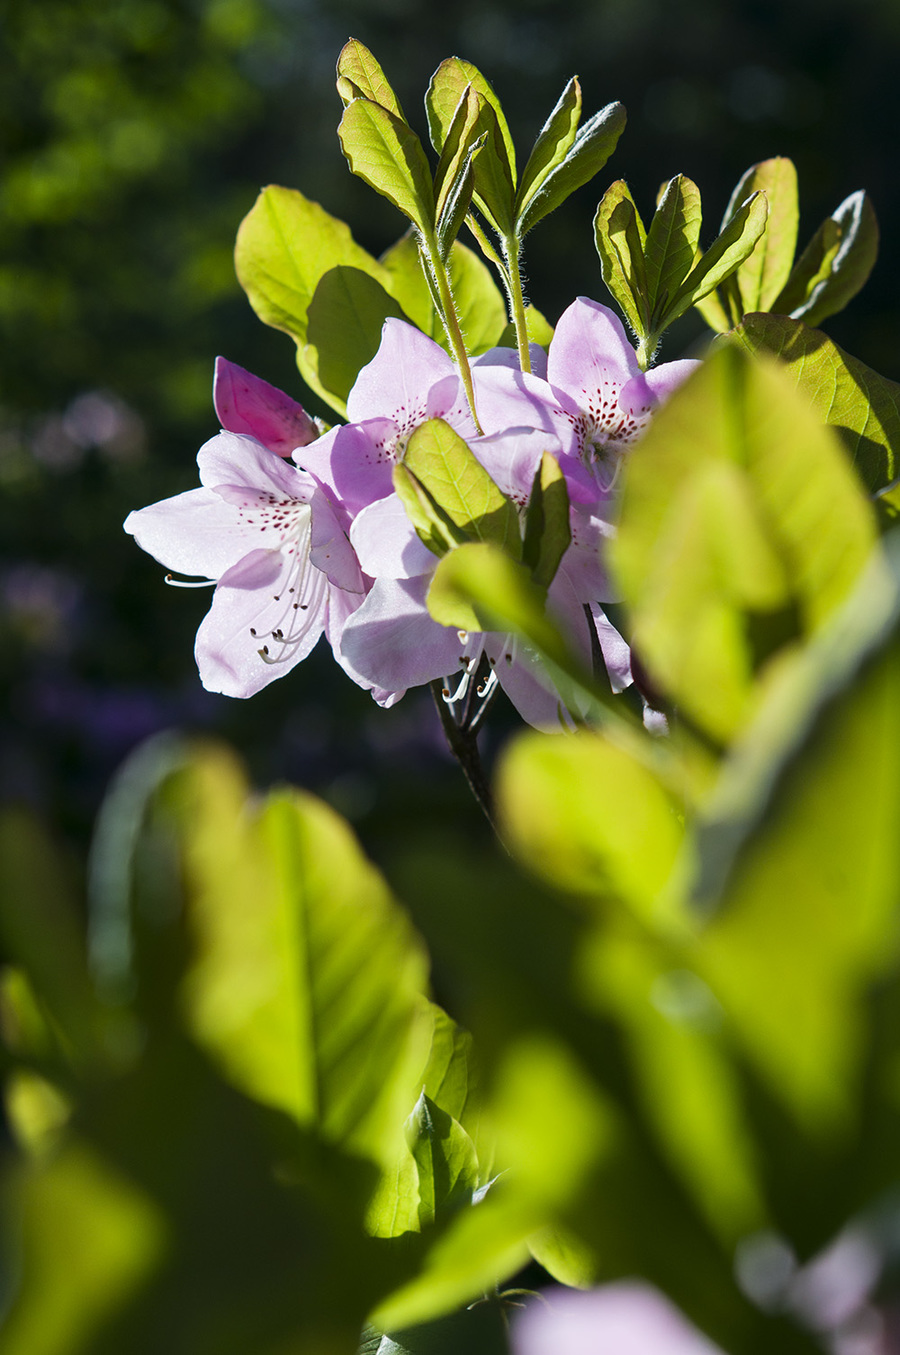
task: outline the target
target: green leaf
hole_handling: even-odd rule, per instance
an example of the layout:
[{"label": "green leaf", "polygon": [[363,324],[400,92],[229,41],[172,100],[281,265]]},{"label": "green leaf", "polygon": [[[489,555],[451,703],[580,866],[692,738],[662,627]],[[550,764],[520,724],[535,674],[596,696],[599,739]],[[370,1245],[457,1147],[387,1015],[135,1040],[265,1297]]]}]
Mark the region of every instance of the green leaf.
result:
[{"label": "green leaf", "polygon": [[564,554],[571,542],[571,530],[569,518],[569,498],[565,480],[557,462],[549,453],[544,453],[536,472],[526,512],[522,559],[539,585],[547,589],[552,582]]},{"label": "green leaf", "polygon": [[865,564],[874,540],[874,519],[839,444],[780,367],[748,359],[735,346],[719,349],[668,401],[628,460],[618,536],[610,545],[610,558],[632,616],[633,642],[655,681],[714,739],[728,740],[748,718],[757,698],[756,681],[786,641],[811,635],[848,596]]},{"label": "green leaf", "polygon": [[821,331],[808,328],[803,322],[776,315],[750,315],[734,332],[734,338],[753,354],[768,352],[779,358],[794,381],[813,406],[820,418],[839,433],[862,481],[872,493],[881,491],[900,475],[900,384],[888,380],[838,347]]},{"label": "green leaf", "polygon": [[419,1199],[418,1214],[420,1227],[424,1229],[463,1205],[471,1205],[473,1195],[478,1183],[478,1166],[474,1145],[460,1124],[431,1100],[423,1091],[406,1124],[407,1143],[417,1169]]},{"label": "green leaf", "polygon": [[442,62],[430,81],[425,100],[430,137],[436,151],[442,151],[459,104],[469,87],[484,99],[493,111],[504,151],[497,150],[509,168],[509,177],[514,187],[516,181],[515,154],[513,140],[500,103],[491,85],[473,64],[457,57],[451,57]]},{"label": "green leaf", "polygon": [[394,488],[403,505],[404,509],[420,540],[439,559],[455,547],[465,543],[468,538],[465,532],[460,529],[416,476],[410,473],[406,466],[401,463],[394,466],[392,476]]},{"label": "green leaf", "polygon": [[497,799],[504,840],[516,857],[552,886],[605,904],[633,911],[642,921],[664,930],[679,925],[677,903],[666,892],[683,838],[680,805],[650,769],[622,745],[596,733],[580,730],[564,740],[536,734],[523,735],[512,744],[498,768]]},{"label": "green leaf", "polygon": [[480,111],[478,97],[473,87],[468,85],[454,113],[441,150],[434,180],[435,201],[439,220],[445,209],[448,198],[454,190],[454,184],[464,177],[474,146],[486,133],[479,135],[476,129]]},{"label": "green leaf", "polygon": [[377,872],[366,861],[344,822],[314,798],[284,791],[269,797],[256,819],[246,813],[246,788],[229,763],[215,754],[189,769],[182,791],[189,881],[188,921],[198,952],[185,981],[184,1002],[190,1029],[238,1088],[264,1104],[282,1109],[323,1139],[385,1163],[394,1160],[410,1075],[427,1036],[420,1009],[426,963],[420,946]]},{"label": "green leaf", "polygon": [[[450,280],[458,317],[469,354],[476,355],[500,343],[506,324],[506,307],[504,297],[494,281],[490,271],[474,252],[457,241],[452,246],[449,257]],[[413,234],[407,233],[381,257],[380,263],[386,274],[385,285],[411,322],[449,351],[449,343],[426,280],[417,244]]]},{"label": "green leaf", "polygon": [[166,1216],[146,1194],[84,1144],[71,1143],[47,1163],[21,1168],[6,1185],[5,1212],[8,1229],[11,1215],[18,1225],[17,1289],[4,1315],[0,1347],[5,1352],[38,1352],[42,1355],[70,1355],[96,1347],[95,1341],[109,1319],[128,1304],[158,1266],[170,1243]]},{"label": "green leaf", "polygon": [[751,253],[765,230],[768,210],[765,195],[757,192],[743,204],[722,231],[708,251],[702,256],[666,307],[660,328],[668,326],[691,306],[711,292],[733,273]]},{"label": "green leaf", "polygon": [[337,89],[346,107],[356,97],[363,97],[379,105],[405,124],[406,120],[396,96],[380,65],[370,51],[359,41],[351,38],[342,49],[337,62]]},{"label": "green leaf", "polygon": [[416,428],[409,440],[402,463],[417,479],[451,521],[467,538],[493,542],[507,551],[515,558],[521,558],[521,542],[517,510],[514,503],[504,495],[481,465],[465,441],[443,419],[430,419]]},{"label": "green leaf", "polygon": [[473,131],[475,136],[485,135],[485,142],[475,161],[475,202],[499,233],[508,235],[512,229],[516,176],[515,150],[502,107],[490,84],[472,64],[453,56],[444,61],[433,76],[426,94],[426,108],[432,145],[442,153],[449,138],[461,102],[471,90],[480,109]]},{"label": "green leaf", "polygon": [[442,259],[446,259],[450,247],[462,226],[470,206],[475,185],[475,159],[485,144],[488,134],[487,129],[478,131],[481,108],[476,92],[470,86],[457,108],[441,153],[435,179],[438,248]]},{"label": "green leaf", "polygon": [[740,314],[775,310],[774,303],[785,285],[791,272],[796,247],[799,212],[796,168],[788,158],[779,156],[752,166],[744,175],[736,187],[725,213],[723,228],[751,193],[759,191],[765,194],[768,206],[766,228],[752,252],[741,264],[734,275],[740,298]]},{"label": "green leaf", "polygon": [[698,252],[702,216],[700,194],[694,183],[682,175],[677,175],[667,185],[661,197],[646,237],[644,252],[647,305],[653,327],[655,315],[664,313],[669,299],[675,295],[692,268]]},{"label": "green leaf", "polygon": [[90,983],[78,905],[72,894],[70,874],[57,848],[34,817],[25,811],[9,808],[0,817],[0,943],[5,962],[20,967],[27,979],[27,986],[50,1021],[46,1031],[57,1057],[82,1069],[102,1058],[100,1012]]},{"label": "green leaf", "polygon": [[619,103],[611,103],[601,110],[580,128],[573,143],[561,163],[551,170],[516,222],[517,232],[520,238],[558,207],[575,191],[590,181],[603,167],[614,151],[626,121],[625,108]]},{"label": "green leaf", "polygon": [[600,203],[594,221],[595,243],[600,259],[602,277],[607,287],[622,309],[633,331],[643,337],[649,332],[650,310],[644,255],[646,235],[642,221],[625,182],[620,180],[610,186]]},{"label": "green leaf", "polygon": [[[397,303],[385,292],[361,283],[356,275],[360,272],[384,289],[390,285],[390,276],[380,264],[354,241],[347,226],[295,190],[272,186],[263,190],[238,231],[235,256],[237,274],[253,308],[263,322],[291,334],[297,345],[297,364],[309,386],[342,415],[346,415],[346,382],[351,363],[348,353],[362,366],[377,349],[383,319],[399,313]],[[309,312],[321,283],[314,325],[324,347],[308,346]],[[318,373],[323,361],[328,373],[336,372],[340,390],[329,389]],[[349,340],[339,338],[340,329],[350,315]],[[328,315],[333,304],[338,319],[332,324]]]},{"label": "green leaf", "polygon": [[[730,853],[724,886],[699,900],[705,909],[718,905],[697,946],[698,964],[765,1080],[813,1141],[843,1142],[860,1112],[859,1089],[866,1038],[864,1004],[866,990],[890,968],[896,985],[896,906],[899,884],[896,845],[900,824],[900,764],[892,754],[900,744],[900,656],[895,633],[889,645],[855,677],[859,655],[848,642],[848,626],[859,632],[859,610],[867,607],[865,595],[858,597],[854,616],[839,618],[834,641],[814,651],[800,676],[803,693],[787,682],[773,692],[732,763],[723,767],[721,787],[708,801],[707,812],[717,831],[699,840],[704,855],[718,850],[736,805],[748,802],[740,792],[753,734],[758,733],[771,767],[762,803],[751,802],[757,829],[740,833],[738,850]],[[786,738],[775,743],[767,726],[774,715]],[[834,698],[835,677],[855,681]],[[813,697],[812,709],[796,705],[800,694]],[[872,1150],[863,1137],[862,1153]]]},{"label": "green leaf", "polygon": [[577,77],[572,77],[563,91],[556,105],[538,135],[521,178],[517,194],[515,208],[517,218],[521,216],[550,173],[562,162],[574,142],[581,116],[582,102],[581,88]]},{"label": "green leaf", "polygon": [[306,346],[297,360],[305,379],[317,389],[328,394],[330,404],[345,410],[347,398],[361,369],[374,357],[380,345],[384,322],[388,317],[407,318],[402,307],[390,296],[381,282],[360,269],[341,265],[328,271],[318,282],[307,312]]},{"label": "green leaf", "polygon": [[435,223],[434,194],[429,166],[419,138],[399,117],[367,98],[355,98],[345,109],[338,131],[343,151],[353,172],[390,201],[427,237],[433,231]]},{"label": "green leaf", "polygon": [[[808,294],[791,311],[792,316],[814,326],[844,308],[868,280],[877,256],[879,240],[877,219],[867,194],[863,190],[850,195],[828,219],[837,226],[840,244],[833,256],[829,246],[833,233],[828,230],[828,222],[823,223],[825,249],[819,241],[818,232],[809,248],[810,260],[807,265],[807,250],[796,266],[800,281],[808,279],[804,289]],[[815,261],[821,254],[822,262],[815,270]],[[792,287],[793,276],[788,281],[786,291]],[[826,260],[830,261],[830,271],[826,273]]]}]

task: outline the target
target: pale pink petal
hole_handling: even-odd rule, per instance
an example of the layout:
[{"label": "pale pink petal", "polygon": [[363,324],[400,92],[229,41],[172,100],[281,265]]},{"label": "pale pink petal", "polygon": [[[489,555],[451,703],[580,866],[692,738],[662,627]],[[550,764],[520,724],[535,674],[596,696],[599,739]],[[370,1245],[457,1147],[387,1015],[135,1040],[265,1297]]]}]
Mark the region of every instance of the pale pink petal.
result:
[{"label": "pale pink petal", "polygon": [[337,588],[352,594],[365,593],[365,584],[358,559],[336,510],[324,490],[318,489],[311,504],[310,534],[310,558],[313,565],[324,573]]},{"label": "pale pink petal", "polygon": [[500,489],[520,506],[524,506],[530,497],[535,476],[544,452],[558,458],[561,451],[558,439],[551,433],[532,428],[512,428],[505,432],[471,440],[470,446],[477,458]]},{"label": "pale pink petal", "polygon": [[362,509],[350,528],[350,539],[363,571],[374,578],[409,578],[432,571],[437,563],[437,557],[420,541],[398,495],[392,494]]},{"label": "pale pink petal", "polygon": [[635,352],[628,340],[622,325],[612,310],[581,296],[568,307],[558,322],[550,348],[548,363],[548,382],[566,393],[582,408],[601,417],[605,408],[615,408],[618,401],[618,390],[640,371]]},{"label": "pale pink petal", "polygon": [[341,649],[341,640],[345,624],[358,608],[362,598],[348,594],[336,589],[331,589],[329,596],[325,627],[325,633],[337,662],[347,674],[357,685],[370,692],[374,700],[383,707],[393,706],[405,693],[405,689],[397,690],[388,690],[377,686],[357,672]]},{"label": "pale pink petal", "polygon": [[347,622],[342,633],[341,649],[353,669],[367,681],[388,691],[397,691],[422,684],[454,672],[459,668],[462,643],[456,630],[440,626],[432,620],[424,603],[431,577],[424,575],[408,580],[377,579],[362,605]]},{"label": "pale pink petal", "polygon": [[[495,347],[476,357],[472,363],[473,367],[492,366],[504,366],[521,371],[518,351],[516,348],[502,347]],[[547,371],[547,351],[539,344],[532,342],[529,346],[532,374],[537,377],[546,379]]]},{"label": "pale pink petal", "polygon": [[212,490],[196,489],[130,513],[124,524],[125,531],[133,535],[140,547],[168,568],[180,574],[216,579],[258,543],[256,530],[237,527],[236,511]]},{"label": "pale pink petal", "polygon": [[663,401],[695,371],[703,364],[699,361],[692,359],[682,359],[661,364],[646,373],[646,381],[656,400]]},{"label": "pale pink petal", "polygon": [[256,550],[223,575],[215,591],[211,608],[197,632],[195,655],[203,685],[208,690],[236,697],[249,697],[291,669],[311,652],[325,625],[328,585],[324,575],[308,566],[303,576],[298,570],[296,553]]},{"label": "pale pink petal", "polygon": [[352,516],[367,504],[393,492],[392,473],[395,462],[393,448],[397,435],[396,425],[389,419],[379,418],[360,423],[341,426],[296,454],[296,460],[332,491],[336,499]]},{"label": "pale pink petal", "polygon": [[348,418],[354,423],[374,418],[388,417],[401,425],[422,422],[429,388],[444,378],[456,375],[452,360],[440,346],[412,325],[395,318],[388,318],[384,323],[381,343],[375,357],[360,372],[348,398]]},{"label": "pale pink petal", "polygon": [[622,1281],[589,1291],[551,1289],[539,1300],[533,1301],[513,1323],[513,1355],[723,1355],[722,1351],[689,1322],[673,1304],[651,1285],[637,1281]]},{"label": "pale pink petal", "polygon": [[237,434],[248,434],[256,438],[269,450],[282,457],[288,457],[294,449],[311,442],[318,436],[316,426],[302,406],[286,394],[250,372],[220,356],[216,358],[213,394],[214,407],[223,429]]},{"label": "pale pink petal", "polygon": [[597,603],[592,603],[590,607],[591,615],[594,621],[599,644],[608,673],[611,687],[614,693],[619,693],[627,688],[633,681],[631,669],[631,653],[627,643]]},{"label": "pale pink petal", "polygon": [[525,721],[536,728],[552,732],[571,727],[572,722],[562,704],[561,698],[539,656],[517,637],[487,634],[483,647],[491,660],[498,679],[507,696]]},{"label": "pale pink petal", "polygon": [[315,482],[289,461],[284,460],[268,450],[256,439],[247,435],[223,432],[210,439],[200,450],[197,457],[201,482],[204,487],[214,489],[220,486],[242,486],[258,493],[269,492],[279,497],[308,502],[315,490]]},{"label": "pale pink petal", "polygon": [[513,368],[490,365],[473,370],[477,411],[483,432],[487,435],[502,433],[512,428],[530,427],[550,433],[558,439],[564,451],[574,451],[577,445],[573,414],[563,409],[547,382]]}]

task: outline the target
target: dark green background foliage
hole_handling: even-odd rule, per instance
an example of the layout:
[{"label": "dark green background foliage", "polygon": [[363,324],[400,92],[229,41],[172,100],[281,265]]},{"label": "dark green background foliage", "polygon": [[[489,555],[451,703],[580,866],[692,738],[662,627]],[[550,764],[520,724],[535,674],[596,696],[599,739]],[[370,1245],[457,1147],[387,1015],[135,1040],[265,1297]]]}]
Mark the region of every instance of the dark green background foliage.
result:
[{"label": "dark green background foliage", "polygon": [[[705,204],[704,245],[711,240],[732,186],[748,164],[774,154],[791,155],[799,169],[803,237],[854,188],[870,190],[887,244],[870,286],[828,329],[845,348],[890,377],[900,376],[895,340],[898,282],[890,265],[900,212],[892,165],[900,14],[892,1],[798,0],[790,5],[710,0],[534,0],[430,6],[421,1],[201,0],[5,0],[0,55],[0,325],[3,359],[0,368],[0,675],[6,700],[0,790],[54,808],[71,831],[83,834],[111,769],[141,736],[172,723],[224,730],[245,751],[258,778],[285,776],[324,791],[353,817],[381,825],[409,781],[427,778],[457,805],[455,781],[436,776],[442,764],[428,701],[409,696],[394,713],[381,713],[321,654],[247,705],[202,693],[193,668],[190,643],[208,597],[164,590],[160,571],[119,530],[127,511],[195,484],[195,449],[216,430],[210,395],[213,356],[219,351],[303,398],[289,341],[258,324],[235,281],[231,255],[235,229],[264,182],[294,185],[349,222],[361,243],[377,254],[401,233],[399,215],[348,174],[335,134],[341,107],[332,83],[335,56],[350,33],[377,52],[417,130],[426,131],[422,99],[430,73],[449,52],[472,59],[496,85],[518,144],[527,147],[570,74],[579,73],[588,113],[615,98],[628,107],[629,124],[609,168],[528,239],[529,298],[553,321],[576,293],[604,300],[589,219],[607,182],[624,176],[646,215],[660,183],[681,170],[699,184]],[[676,357],[702,334],[694,314],[667,336],[663,357]]]}]

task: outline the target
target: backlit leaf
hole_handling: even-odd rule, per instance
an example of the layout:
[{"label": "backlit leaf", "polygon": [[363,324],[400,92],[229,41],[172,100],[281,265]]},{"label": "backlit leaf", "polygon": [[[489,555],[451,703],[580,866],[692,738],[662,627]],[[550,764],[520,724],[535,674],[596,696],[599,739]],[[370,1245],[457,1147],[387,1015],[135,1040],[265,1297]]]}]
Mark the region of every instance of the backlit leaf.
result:
[{"label": "backlit leaf", "polygon": [[642,336],[649,332],[650,312],[644,257],[646,234],[642,221],[625,182],[620,179],[609,188],[600,203],[594,221],[595,244],[599,255],[603,280],[624,313],[633,331]]},{"label": "backlit leaf", "polygon": [[363,97],[378,104],[402,121],[406,121],[398,100],[381,67],[371,52],[356,39],[350,39],[340,53],[337,64],[337,87],[345,106],[357,97]]},{"label": "backlit leaf", "polygon": [[780,315],[749,315],[733,335],[751,353],[769,352],[778,358],[821,418],[839,433],[865,486],[873,493],[882,490],[900,476],[900,386],[848,355],[820,330],[810,329],[803,323]]},{"label": "backlit leaf", "polygon": [[694,183],[682,175],[676,175],[665,188],[647,233],[644,252],[647,296],[647,303],[652,317],[665,311],[669,298],[673,297],[693,267],[698,250],[702,216],[700,195]]},{"label": "backlit leaf", "polygon": [[467,537],[495,543],[516,556],[521,556],[521,540],[516,506],[500,490],[463,439],[442,419],[431,419],[418,426],[410,438],[402,463],[433,497],[438,505]]},{"label": "backlit leaf", "polygon": [[700,259],[667,305],[660,327],[669,325],[689,308],[728,278],[752,252],[766,227],[767,205],[764,194],[756,193],[745,201],[721,232],[710,248]]},{"label": "backlit leaf", "polygon": [[575,139],[581,114],[582,102],[581,88],[577,77],[572,77],[537,137],[522,176],[517,193],[516,204],[517,215],[521,215],[550,172],[561,164]]},{"label": "backlit leaf", "polygon": [[791,272],[796,247],[799,213],[796,169],[789,159],[779,156],[752,166],[739,181],[726,210],[723,227],[752,193],[759,191],[765,193],[768,206],[766,229],[751,253],[738,268],[735,277],[741,300],[741,314],[775,309],[774,302],[781,292]]},{"label": "backlit leaf", "polygon": [[772,309],[804,320],[813,327],[843,309],[867,281],[877,257],[879,234],[876,216],[866,193],[859,191],[850,195],[821,226],[797,263],[781,294],[772,305]]},{"label": "backlit leaf", "polygon": [[418,136],[399,117],[367,98],[356,98],[346,107],[338,131],[342,148],[352,171],[391,202],[426,235],[433,230],[435,222],[435,203],[430,169]]},{"label": "backlit leaf", "polygon": [[520,238],[558,207],[576,190],[589,182],[603,168],[615,149],[626,122],[625,108],[619,103],[611,103],[601,110],[580,128],[564,159],[549,172],[538,190],[530,200],[516,224]]}]

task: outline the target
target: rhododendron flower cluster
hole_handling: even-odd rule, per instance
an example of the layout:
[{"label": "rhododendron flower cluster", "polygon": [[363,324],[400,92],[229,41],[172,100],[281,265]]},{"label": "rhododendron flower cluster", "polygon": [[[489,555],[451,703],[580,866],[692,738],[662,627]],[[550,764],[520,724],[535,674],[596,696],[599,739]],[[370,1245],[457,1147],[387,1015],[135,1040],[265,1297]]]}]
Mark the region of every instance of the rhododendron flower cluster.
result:
[{"label": "rhododendron flower cluster", "polygon": [[630,682],[627,649],[601,610],[613,594],[604,566],[603,543],[613,530],[616,479],[620,462],[658,404],[695,364],[675,361],[643,374],[621,324],[607,308],[581,297],[562,316],[544,361],[540,349],[533,373],[521,372],[512,349],[493,349],[472,362],[473,407],[453,361],[439,345],[405,321],[388,319],[377,355],[361,370],[347,402],[348,421],[324,433],[292,398],[220,357],[217,363],[213,402],[223,428],[198,453],[201,487],[132,513],[124,525],[142,547],[170,569],[214,586],[212,607],[197,632],[196,658],[204,687],[236,697],[248,697],[298,664],[324,633],[340,666],[383,705],[394,704],[408,688],[441,679],[458,692],[487,660],[486,691],[499,682],[525,720],[551,728],[566,719],[559,694],[536,654],[511,635],[460,632],[433,620],[425,599],[439,557],[419,537],[392,479],[416,427],[440,418],[462,438],[497,488],[524,513],[542,456],[550,454],[560,466],[568,492],[570,541],[547,591],[548,612],[586,668],[598,644],[615,690]]}]

